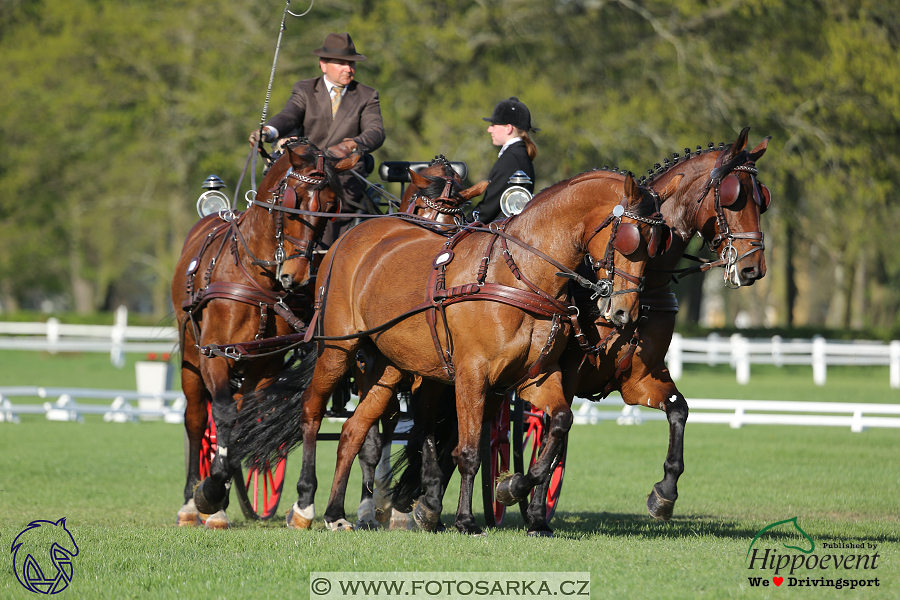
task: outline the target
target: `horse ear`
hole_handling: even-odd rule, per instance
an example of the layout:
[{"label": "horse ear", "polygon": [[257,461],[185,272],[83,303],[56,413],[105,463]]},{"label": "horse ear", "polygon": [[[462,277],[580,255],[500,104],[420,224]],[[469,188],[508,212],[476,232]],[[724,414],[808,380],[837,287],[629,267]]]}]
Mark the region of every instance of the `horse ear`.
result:
[{"label": "horse ear", "polygon": [[737,156],[746,147],[748,139],[750,127],[748,126],[743,128],[734,144],[732,146],[731,153],[731,157]]},{"label": "horse ear", "polygon": [[467,200],[482,195],[489,183],[489,180],[484,180],[473,186],[465,190],[460,191],[460,196]]},{"label": "horse ear", "polygon": [[334,169],[338,172],[342,172],[350,169],[354,167],[357,163],[362,155],[358,153],[354,153],[340,160],[334,164]]},{"label": "horse ear", "polygon": [[630,172],[628,172],[625,179],[624,188],[625,195],[629,200],[629,204],[639,203],[642,199],[641,191]]},{"label": "horse ear", "polygon": [[672,196],[677,190],[685,174],[679,174],[674,177],[671,180],[663,190],[659,194],[661,200],[664,201],[668,198]]},{"label": "horse ear", "polygon": [[291,164],[293,168],[299,169],[304,166],[303,158],[296,152],[291,148],[287,148],[287,152]]},{"label": "horse ear", "polygon": [[768,144],[771,139],[771,136],[767,136],[750,153],[750,160],[755,161],[762,156],[765,152]]},{"label": "horse ear", "polygon": [[421,190],[427,188],[432,182],[412,169],[408,169],[410,175],[410,179],[411,183]]}]

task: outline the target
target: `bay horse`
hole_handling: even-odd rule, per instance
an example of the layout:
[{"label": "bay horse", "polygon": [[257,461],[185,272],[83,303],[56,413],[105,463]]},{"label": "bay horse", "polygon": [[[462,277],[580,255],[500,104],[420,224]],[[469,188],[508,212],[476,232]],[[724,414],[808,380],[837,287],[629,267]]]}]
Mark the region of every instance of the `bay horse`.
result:
[{"label": "bay horse", "polygon": [[[211,355],[200,350],[237,341],[258,340],[291,333],[310,318],[312,302],[300,292],[310,280],[312,251],[325,226],[326,216],[303,215],[296,211],[339,212],[343,191],[337,174],[353,167],[360,157],[341,145],[322,151],[303,138],[287,144],[285,153],[270,167],[250,208],[238,214],[228,211],[202,218],[188,233],[172,282],[172,305],[182,308],[177,321],[182,352],[181,379],[186,400],[185,421],[187,452],[184,504],[178,512],[177,524],[189,526],[199,524],[201,514],[211,515],[205,520],[207,528],[224,528],[230,526],[225,511],[232,472],[225,461],[230,443],[230,414],[248,391],[271,380],[284,366],[284,352],[272,352],[269,356],[248,360]],[[217,436],[217,452],[208,477],[201,482],[200,467],[201,442],[208,425],[210,403]]]},{"label": "bay horse", "polygon": [[[624,327],[614,328],[582,294],[574,293],[582,327],[592,346],[589,351],[571,337],[559,361],[565,396],[570,405],[575,395],[599,399],[619,390],[626,404],[639,404],[665,411],[670,424],[670,444],[664,468],[665,479],[655,485],[646,503],[652,517],[665,520],[672,516],[678,476],[683,472],[683,434],[688,412],[687,403],[671,379],[664,362],[674,329],[677,302],[670,288],[673,273],[689,242],[698,231],[720,260],[702,265],[702,270],[723,266],[727,285],[749,285],[765,275],[764,241],[759,219],[770,203],[769,189],[757,181],[755,163],[767,150],[768,137],[750,152],[746,150],[749,127],[742,131],[734,144],[686,151],[649,171],[650,178],[640,180],[660,196],[662,214],[673,233],[664,252],[655,251],[645,270],[645,289],[640,294],[640,318]],[[394,503],[405,506],[410,496],[422,492],[426,497],[432,494],[421,475],[424,452],[410,444],[395,468],[401,473],[395,483]],[[534,489],[531,503],[519,501],[531,534],[548,535],[547,481]],[[451,429],[445,425],[432,440],[436,462],[442,465],[443,475],[430,475],[431,489],[445,487],[452,467],[452,457],[445,456],[455,447]],[[505,493],[506,480],[498,490],[497,499],[509,506],[519,500]],[[423,438],[428,423],[415,422],[410,439]],[[441,416],[446,419],[451,411],[445,408]]]},{"label": "bay horse", "polygon": [[[644,230],[657,209],[650,191],[637,185],[629,173],[622,182],[599,173],[585,173],[545,189],[515,218],[486,229],[466,227],[450,239],[397,218],[371,220],[346,233],[327,253],[317,279],[315,328],[318,354],[312,375],[301,371],[284,373],[275,385],[252,394],[237,422],[231,460],[249,459],[249,464],[260,464],[302,442],[304,446],[302,471],[298,484],[298,500],[287,513],[288,527],[309,528],[314,516],[316,438],[327,400],[337,381],[346,373],[360,348],[367,345],[374,356],[370,377],[376,381],[343,428],[331,497],[324,517],[329,527],[343,518],[343,505],[332,502],[372,423],[383,414],[396,385],[406,373],[456,386],[459,421],[459,466],[462,482],[455,526],[461,533],[482,534],[473,517],[471,504],[486,398],[491,391],[512,389],[551,415],[550,438],[523,485],[532,487],[544,479],[573,418],[564,397],[557,359],[576,315],[566,300],[568,277],[590,286],[600,299],[603,314],[622,327],[637,317],[637,297],[647,253]],[[590,285],[573,272],[588,253],[605,258],[592,264],[608,276]],[[285,402],[285,390],[294,388],[294,395]]]},{"label": "bay horse", "polygon": [[[672,379],[664,361],[673,335],[678,307],[676,297],[671,291],[672,275],[690,240],[698,233],[719,259],[703,265],[703,272],[714,266],[723,266],[725,283],[730,287],[749,286],[766,275],[764,236],[759,219],[770,204],[770,192],[757,179],[756,161],[765,154],[770,136],[751,150],[746,149],[750,127],[745,127],[733,144],[685,151],[651,170],[645,184],[656,190],[667,188],[675,178],[681,178],[677,192],[662,202],[660,210],[672,231],[671,246],[666,252],[651,259],[645,271],[646,285],[640,295],[641,317],[624,328],[613,329],[596,311],[582,310],[581,315],[584,329],[591,338],[592,350],[586,354],[580,346],[569,343],[560,359],[565,395],[570,404],[575,395],[597,399],[605,397],[612,391],[619,391],[626,405],[640,405],[664,411],[669,423],[669,444],[664,466],[664,479],[654,485],[646,503],[650,516],[660,520],[670,520],[677,497],[677,482],[684,469],[683,450],[684,430],[688,415],[688,404]],[[546,503],[546,494],[537,489],[534,495]]]},{"label": "bay horse", "polygon": [[[461,178],[447,158],[439,154],[421,171],[409,170],[410,184],[404,191],[399,208],[400,213],[411,215],[449,225],[455,225],[455,219],[461,216],[463,206],[473,198],[483,194],[489,182],[483,181],[463,190]],[[380,462],[383,466],[383,470],[389,473],[389,461],[390,441],[398,422],[400,406],[395,394],[381,419],[382,430],[379,434],[377,422],[372,425],[359,452],[360,465],[362,477],[362,490],[357,522],[355,527],[359,529],[373,529],[379,527],[379,522],[390,520],[391,504],[386,491],[389,485],[389,478],[376,480],[376,472]],[[355,372],[359,397],[363,399],[375,381],[369,381],[366,367]],[[363,367],[372,360],[365,347],[360,350],[359,366]],[[337,501],[343,507],[343,497],[346,486],[345,481]],[[338,520],[345,529],[350,524],[341,516]],[[442,227],[437,231],[450,231],[449,227]],[[427,227],[420,219],[415,222]],[[394,515],[395,521],[401,517]]]}]

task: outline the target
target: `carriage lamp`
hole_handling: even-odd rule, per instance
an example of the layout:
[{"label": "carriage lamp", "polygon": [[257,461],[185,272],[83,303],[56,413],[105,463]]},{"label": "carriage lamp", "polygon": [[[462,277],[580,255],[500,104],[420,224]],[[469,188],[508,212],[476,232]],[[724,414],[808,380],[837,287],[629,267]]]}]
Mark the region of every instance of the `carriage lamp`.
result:
[{"label": "carriage lamp", "polygon": [[525,172],[521,170],[516,170],[507,182],[510,186],[505,190],[501,196],[500,205],[502,212],[507,216],[515,215],[520,213],[532,198],[532,194],[522,185],[531,183],[530,179]]},{"label": "carriage lamp", "polygon": [[231,206],[230,200],[219,190],[226,187],[225,183],[216,175],[211,175],[205,179],[201,187],[208,190],[201,195],[197,202],[197,211],[201,217],[205,217],[211,214],[216,214],[224,210],[229,210]]}]

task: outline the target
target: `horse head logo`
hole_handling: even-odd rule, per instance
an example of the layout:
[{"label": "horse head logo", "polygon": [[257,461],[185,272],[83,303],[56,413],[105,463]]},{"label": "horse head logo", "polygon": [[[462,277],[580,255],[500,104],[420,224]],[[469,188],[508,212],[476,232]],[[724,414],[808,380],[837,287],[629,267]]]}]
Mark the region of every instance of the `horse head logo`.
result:
[{"label": "horse head logo", "polygon": [[32,592],[43,594],[56,594],[68,587],[73,575],[72,559],[80,552],[73,537],[66,527],[65,517],[55,522],[42,520],[33,521],[14,539],[11,550],[14,556],[14,568],[16,576],[21,585]]}]

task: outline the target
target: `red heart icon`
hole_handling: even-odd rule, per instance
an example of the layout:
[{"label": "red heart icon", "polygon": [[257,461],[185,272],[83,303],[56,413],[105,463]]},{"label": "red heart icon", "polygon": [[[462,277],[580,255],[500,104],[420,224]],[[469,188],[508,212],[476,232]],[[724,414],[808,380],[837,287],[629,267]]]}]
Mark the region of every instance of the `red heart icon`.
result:
[{"label": "red heart icon", "polygon": [[780,586],[783,582],[783,578],[781,577],[773,577],[773,582],[774,582],[776,586]]}]

